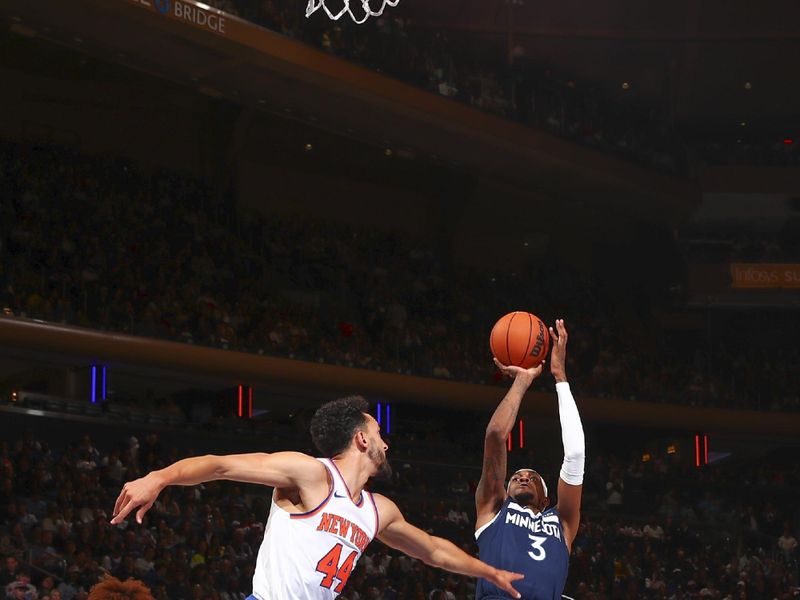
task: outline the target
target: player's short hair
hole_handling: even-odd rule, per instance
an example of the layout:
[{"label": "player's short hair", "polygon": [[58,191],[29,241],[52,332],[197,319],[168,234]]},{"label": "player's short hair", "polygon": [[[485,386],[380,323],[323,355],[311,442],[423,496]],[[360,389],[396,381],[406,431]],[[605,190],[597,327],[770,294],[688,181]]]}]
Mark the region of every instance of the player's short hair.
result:
[{"label": "player's short hair", "polygon": [[114,577],[108,577],[93,587],[88,596],[87,600],[154,600],[149,589],[140,581],[133,579],[129,579],[123,582]]},{"label": "player's short hair", "polygon": [[313,443],[324,457],[330,458],[344,451],[350,444],[354,434],[358,431],[365,428],[367,421],[365,414],[369,408],[368,402],[361,396],[350,396],[326,403],[317,410],[311,420],[310,429]]}]

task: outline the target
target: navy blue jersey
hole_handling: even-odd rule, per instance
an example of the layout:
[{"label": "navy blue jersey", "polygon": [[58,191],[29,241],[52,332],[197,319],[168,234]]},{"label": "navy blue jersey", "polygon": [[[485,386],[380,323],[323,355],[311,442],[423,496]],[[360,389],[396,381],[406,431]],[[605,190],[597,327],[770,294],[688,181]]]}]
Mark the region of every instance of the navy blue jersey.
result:
[{"label": "navy blue jersey", "polygon": [[[512,583],[522,596],[522,600],[560,600],[567,579],[569,556],[559,515],[555,507],[547,509],[542,513],[535,513],[532,509],[521,506],[508,496],[497,515],[492,521],[475,532],[479,550],[479,558],[488,564],[501,569],[524,574],[526,578]],[[476,592],[476,600],[495,598],[512,598],[507,593],[486,580],[479,579]]]}]

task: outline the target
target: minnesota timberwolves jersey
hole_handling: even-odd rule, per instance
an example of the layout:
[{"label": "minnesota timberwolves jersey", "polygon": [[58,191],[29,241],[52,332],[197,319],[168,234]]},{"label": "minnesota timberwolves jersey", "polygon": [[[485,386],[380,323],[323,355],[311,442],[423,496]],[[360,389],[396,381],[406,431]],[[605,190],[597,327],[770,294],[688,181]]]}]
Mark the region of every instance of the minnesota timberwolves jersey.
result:
[{"label": "minnesota timberwolves jersey", "polygon": [[[567,577],[569,557],[559,515],[555,507],[547,509],[542,513],[536,513],[531,509],[520,505],[508,496],[495,518],[474,533],[479,547],[479,558],[488,564],[506,570],[523,574],[525,578],[512,584],[520,592],[523,600],[560,600]],[[484,579],[479,579],[476,592],[476,600],[486,600],[494,598],[512,598],[509,594]]]}]

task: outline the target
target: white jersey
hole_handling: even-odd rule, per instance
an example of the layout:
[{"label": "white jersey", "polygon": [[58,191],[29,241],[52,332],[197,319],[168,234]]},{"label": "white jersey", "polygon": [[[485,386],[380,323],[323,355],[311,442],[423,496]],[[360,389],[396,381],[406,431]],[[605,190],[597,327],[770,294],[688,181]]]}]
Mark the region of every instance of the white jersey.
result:
[{"label": "white jersey", "polygon": [[377,506],[371,492],[362,491],[358,502],[354,502],[345,482],[335,463],[328,459],[318,459],[327,467],[332,483],[328,497],[317,507],[309,512],[298,514],[288,513],[276,504],[273,498],[263,540],[258,553],[253,582],[253,597],[259,600],[332,600],[340,594],[363,551],[376,535],[379,525]]}]

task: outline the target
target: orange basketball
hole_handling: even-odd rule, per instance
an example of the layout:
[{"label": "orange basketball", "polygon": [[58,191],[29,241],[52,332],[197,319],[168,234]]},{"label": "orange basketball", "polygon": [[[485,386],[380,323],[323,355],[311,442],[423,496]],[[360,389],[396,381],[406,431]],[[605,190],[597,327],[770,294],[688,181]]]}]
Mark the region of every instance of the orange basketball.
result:
[{"label": "orange basketball", "polygon": [[545,358],[549,350],[550,341],[549,332],[543,321],[533,314],[522,311],[515,311],[500,318],[494,326],[490,335],[490,346],[493,356],[506,366],[518,366],[526,369],[539,365]]}]

